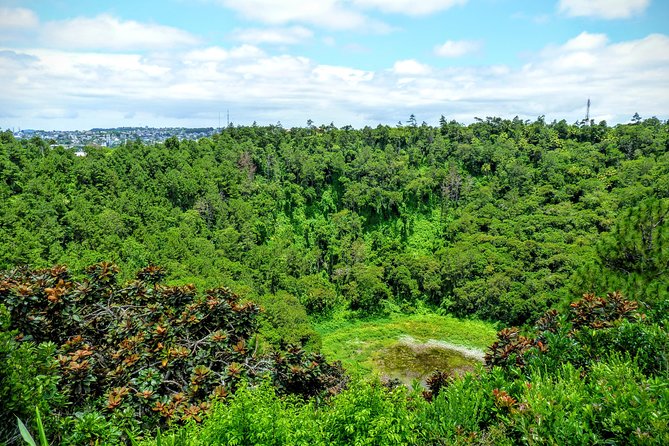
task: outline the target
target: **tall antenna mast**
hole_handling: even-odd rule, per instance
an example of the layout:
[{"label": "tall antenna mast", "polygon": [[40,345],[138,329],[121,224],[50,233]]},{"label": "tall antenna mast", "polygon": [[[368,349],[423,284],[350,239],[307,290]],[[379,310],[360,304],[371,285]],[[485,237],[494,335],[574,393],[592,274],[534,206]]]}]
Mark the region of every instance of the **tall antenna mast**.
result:
[{"label": "tall antenna mast", "polygon": [[221,126],[221,115],[219,110],[218,117],[218,130],[220,134]]},{"label": "tall antenna mast", "polygon": [[587,102],[587,106],[585,120],[587,122],[589,122],[589,114],[591,102],[590,98],[588,98]]},{"label": "tall antenna mast", "polygon": [[229,108],[227,111],[227,125],[229,128],[230,122]]}]

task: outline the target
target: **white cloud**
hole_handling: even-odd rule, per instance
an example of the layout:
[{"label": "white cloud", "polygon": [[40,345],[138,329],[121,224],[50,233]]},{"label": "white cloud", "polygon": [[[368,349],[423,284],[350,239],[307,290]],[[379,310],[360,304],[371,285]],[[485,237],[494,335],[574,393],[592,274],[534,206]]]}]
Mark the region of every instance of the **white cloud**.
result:
[{"label": "white cloud", "polygon": [[162,49],[172,48],[176,46],[186,46],[198,43],[198,39],[191,34],[180,29],[162,25],[121,20],[108,14],[103,14],[92,18],[82,17],[60,21],[53,21],[45,23],[41,30],[41,41],[50,47],[76,49],[102,49],[118,51],[129,50]]},{"label": "white cloud", "polygon": [[9,29],[19,29],[34,28],[38,26],[39,20],[35,13],[29,9],[21,8],[12,8],[0,7],[0,29],[6,30]]},{"label": "white cloud", "polygon": [[273,0],[216,0],[222,5],[237,12],[245,18],[272,25],[284,25],[294,23],[303,23],[336,30],[354,30],[379,33],[386,33],[392,31],[393,27],[368,15],[371,10],[413,16],[427,15],[447,10],[456,6],[465,4],[470,0],[425,0],[419,1],[409,0],[285,0],[280,2]]},{"label": "white cloud", "polygon": [[306,57],[267,54],[251,44],[230,48],[214,47],[179,50],[169,55],[62,51],[39,49],[30,50],[0,49],[0,103],[15,117],[3,116],[3,126],[62,128],[125,125],[216,125],[218,112],[229,107],[235,123],[274,123],[279,120],[286,125],[303,125],[309,117],[316,122],[360,125],[392,124],[414,113],[420,121],[435,122],[442,113],[450,119],[469,121],[475,116],[493,116],[531,118],[544,114],[549,119],[582,120],[587,97],[593,101],[591,113],[594,118],[625,122],[637,111],[644,116],[669,117],[669,35],[653,34],[638,40],[611,42],[604,35],[583,33],[557,46],[551,46],[528,57],[528,63],[519,69],[507,66],[435,68],[424,65],[414,60],[398,60],[386,69],[371,71],[348,66],[322,65]]},{"label": "white cloud", "polygon": [[650,5],[650,0],[560,0],[559,5],[559,11],[570,16],[591,17],[606,19],[620,19],[627,18],[642,13]]},{"label": "white cloud", "polygon": [[582,51],[593,50],[604,47],[608,40],[607,36],[604,34],[594,34],[583,32],[574,38],[569,40],[562,48],[569,51]]},{"label": "white cloud", "polygon": [[227,51],[225,48],[216,46],[192,50],[186,53],[182,58],[185,62],[194,63],[200,63],[221,62],[230,59],[255,59],[263,57],[265,54],[262,50],[252,45],[245,44]]},{"label": "white cloud", "polygon": [[57,119],[76,119],[79,115],[76,111],[60,108],[47,108],[47,109],[38,110],[40,111],[36,115],[38,118],[50,120]]},{"label": "white cloud", "polygon": [[7,44],[14,42],[19,43],[23,42],[27,39],[31,39],[39,26],[39,20],[36,14],[31,10],[23,8],[12,8],[0,6],[0,42]]},{"label": "white cloud", "polygon": [[297,26],[283,28],[249,28],[236,30],[234,33],[234,38],[240,41],[253,44],[263,44],[286,45],[304,43],[313,37],[313,32],[305,27]]},{"label": "white cloud", "polygon": [[393,66],[393,71],[400,75],[425,75],[431,73],[431,68],[427,65],[418,62],[412,59],[402,60],[396,62]]},{"label": "white cloud", "polygon": [[[293,86],[283,85],[283,82],[293,82],[300,79],[304,76],[311,70],[312,63],[308,58],[283,55],[281,56],[272,56],[248,61],[244,63],[230,68],[231,72],[239,76],[239,80],[248,82],[248,93],[256,90],[252,84],[253,81],[257,81],[262,84],[268,82],[278,89],[277,96],[280,97],[287,89],[299,87],[300,86]],[[272,94],[268,94],[265,98],[271,98]]]},{"label": "white cloud", "polygon": [[306,23],[332,29],[346,30],[355,29],[368,29],[372,31],[386,32],[390,29],[387,25],[374,20],[348,7],[341,0],[284,0],[280,1],[272,0],[218,0],[225,6],[236,11],[244,17],[273,25],[281,25],[291,23]]},{"label": "white cloud", "polygon": [[317,81],[326,83],[331,82],[337,82],[342,81],[350,85],[356,85],[362,82],[371,81],[374,76],[373,72],[338,66],[318,65],[312,71]]},{"label": "white cloud", "polygon": [[29,9],[23,8],[4,8],[0,7],[0,29],[7,29],[16,28],[20,29],[25,28],[35,28],[40,24],[36,14]]},{"label": "white cloud", "polygon": [[282,25],[290,23],[304,23],[337,30],[358,30],[376,32],[389,32],[392,28],[388,25],[372,18],[363,12],[375,9],[387,13],[394,13],[413,16],[426,15],[445,10],[468,2],[468,0],[423,0],[419,1],[411,0],[284,0],[280,1],[272,0],[216,0],[222,5],[237,12],[246,18],[273,25]]},{"label": "white cloud", "polygon": [[455,6],[466,4],[468,0],[421,0],[417,1],[413,0],[352,0],[352,4],[366,8],[374,8],[385,12],[405,14],[406,15],[425,15],[449,9]]},{"label": "white cloud", "polygon": [[457,41],[449,40],[442,44],[437,46],[434,50],[435,54],[442,57],[449,57],[451,58],[460,57],[466,54],[478,51],[482,46],[481,42],[468,40],[461,40]]},{"label": "white cloud", "polygon": [[201,49],[197,49],[187,52],[183,57],[184,62],[189,63],[210,62],[217,63],[229,59],[230,55],[229,51],[221,47],[215,46]]}]

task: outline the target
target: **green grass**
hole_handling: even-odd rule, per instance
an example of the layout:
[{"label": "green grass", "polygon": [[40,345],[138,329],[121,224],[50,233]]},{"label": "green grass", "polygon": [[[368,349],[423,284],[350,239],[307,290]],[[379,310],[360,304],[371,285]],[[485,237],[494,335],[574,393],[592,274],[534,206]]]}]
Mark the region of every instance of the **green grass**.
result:
[{"label": "green grass", "polygon": [[385,318],[368,320],[336,321],[323,322],[316,325],[316,329],[322,338],[322,351],[329,360],[340,360],[349,372],[356,375],[369,375],[379,371],[378,360],[380,352],[398,343],[401,338],[410,337],[419,342],[426,342],[430,340],[436,340],[468,348],[483,350],[495,341],[496,329],[494,325],[482,321],[460,320],[452,317],[432,314],[416,314],[412,315],[395,315]]}]

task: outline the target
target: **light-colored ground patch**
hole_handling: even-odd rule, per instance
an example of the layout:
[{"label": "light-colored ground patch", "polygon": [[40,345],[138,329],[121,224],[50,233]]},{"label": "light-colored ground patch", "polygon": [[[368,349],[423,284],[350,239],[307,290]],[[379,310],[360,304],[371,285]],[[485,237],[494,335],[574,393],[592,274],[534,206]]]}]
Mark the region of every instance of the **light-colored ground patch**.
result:
[{"label": "light-colored ground patch", "polygon": [[496,329],[493,325],[479,321],[461,320],[452,317],[432,314],[414,314],[412,315],[396,315],[392,317],[372,320],[331,321],[315,326],[322,338],[323,344],[322,352],[331,360],[340,360],[350,373],[361,376],[404,374],[403,382],[411,378],[424,380],[424,374],[433,372],[435,368],[444,369],[474,368],[483,358],[484,349],[495,340]]},{"label": "light-colored ground patch", "polygon": [[471,348],[440,340],[430,339],[425,342],[421,342],[412,337],[407,335],[404,335],[399,338],[399,342],[408,345],[417,350],[422,349],[428,349],[435,348],[453,351],[459,353],[465,357],[473,359],[482,362],[484,361],[485,351],[481,349]]}]

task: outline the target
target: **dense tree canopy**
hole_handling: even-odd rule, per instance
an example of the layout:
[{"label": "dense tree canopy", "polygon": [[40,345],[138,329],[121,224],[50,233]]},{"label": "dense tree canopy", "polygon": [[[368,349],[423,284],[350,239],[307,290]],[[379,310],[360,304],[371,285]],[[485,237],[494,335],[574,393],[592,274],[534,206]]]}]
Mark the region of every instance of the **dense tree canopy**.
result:
[{"label": "dense tree canopy", "polygon": [[[73,150],[48,146],[42,139],[15,140],[8,131],[0,137],[0,245],[0,269],[23,264],[40,267],[66,263],[76,270],[96,261],[112,260],[129,272],[153,263],[167,266],[170,280],[213,286],[223,282],[248,299],[285,291],[295,296],[311,312],[326,312],[343,305],[359,311],[380,311],[388,301],[409,308],[421,301],[453,313],[518,324],[540,315],[545,309],[576,291],[608,291],[607,284],[596,285],[602,268],[625,272],[624,263],[635,262],[645,285],[659,286],[651,278],[666,269],[666,256],[650,260],[630,244],[641,218],[654,228],[649,255],[664,252],[666,199],[669,193],[669,125],[653,118],[627,125],[547,123],[541,117],[534,122],[488,118],[467,126],[443,118],[439,127],[416,125],[356,129],[327,126],[286,129],[276,126],[229,127],[213,137],[191,142],[170,138],[164,144],[146,145],[133,141],[115,149],[87,147],[85,157],[76,157]],[[577,270],[585,289],[576,289],[570,280]],[[624,246],[607,241],[619,234]]]},{"label": "dense tree canopy", "polygon": [[[211,138],[146,145],[134,140],[117,148],[85,147],[85,156],[38,139],[16,140],[10,132],[0,133],[0,301],[0,442],[18,443],[15,414],[34,427],[34,407],[48,415],[45,424],[52,438],[67,444],[121,443],[152,434],[157,426],[172,426],[168,444],[516,444],[611,443],[665,444],[668,438],[667,346],[669,199],[669,123],[652,118],[622,125],[511,120],[487,117],[467,126],[442,118],[438,127],[419,125],[412,115],[407,126],[354,129],[327,126],[285,129],[280,126],[229,126]],[[320,341],[313,319],[434,311],[498,322],[503,329],[486,356],[487,369],[459,378],[440,371],[427,381],[424,395],[401,388],[356,382],[348,390],[345,372],[318,353]],[[198,427],[184,423],[205,421]]]}]

